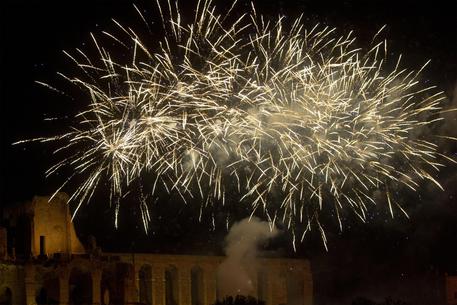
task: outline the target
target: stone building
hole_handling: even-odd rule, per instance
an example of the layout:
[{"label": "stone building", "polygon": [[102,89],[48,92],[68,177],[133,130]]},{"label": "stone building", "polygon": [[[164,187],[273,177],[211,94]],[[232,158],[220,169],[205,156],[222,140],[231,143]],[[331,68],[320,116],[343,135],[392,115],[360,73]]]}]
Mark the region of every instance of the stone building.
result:
[{"label": "stone building", "polygon": [[[65,304],[101,304],[188,305],[210,305],[223,296],[218,295],[217,269],[225,257],[210,256],[164,255],[141,253],[104,253],[93,245],[86,250],[77,237],[73,224],[70,220],[66,194],[60,193],[53,198],[45,197],[36,197],[30,202],[11,207],[4,211],[4,221],[6,228],[0,228],[0,305]],[[260,268],[257,273],[250,275],[255,288],[252,295],[266,301],[267,305],[312,305],[313,285],[309,262],[305,260],[260,258]]]}]

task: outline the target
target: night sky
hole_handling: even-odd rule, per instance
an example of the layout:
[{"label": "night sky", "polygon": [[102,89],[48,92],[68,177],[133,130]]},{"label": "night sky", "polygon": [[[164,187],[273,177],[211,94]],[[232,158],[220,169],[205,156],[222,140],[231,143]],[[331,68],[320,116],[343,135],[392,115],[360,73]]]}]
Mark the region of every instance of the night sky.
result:
[{"label": "night sky", "polygon": [[[56,134],[64,125],[66,120],[44,121],[47,117],[64,117],[75,113],[81,107],[77,100],[54,93],[34,83],[37,79],[52,84],[57,83],[56,71],[66,71],[73,66],[61,51],[85,48],[90,42],[89,32],[95,33],[113,28],[112,17],[124,24],[140,24],[132,3],[145,10],[145,15],[160,22],[155,12],[155,1],[116,1],[100,0],[64,1],[4,0],[1,4],[1,120],[1,161],[0,205],[6,205],[31,199],[35,195],[51,194],[59,184],[59,177],[46,180],[43,173],[52,164],[51,147],[39,144],[12,146],[13,141]],[[436,304],[444,272],[457,273],[457,167],[450,164],[437,177],[445,188],[444,192],[430,185],[423,185],[417,193],[405,192],[403,202],[410,215],[410,220],[403,217],[389,218],[385,207],[373,208],[369,224],[362,224],[353,217],[348,219],[343,233],[339,233],[335,225],[328,224],[329,252],[322,245],[318,232],[314,232],[293,253],[289,235],[285,233],[268,245],[267,250],[276,254],[310,258],[313,265],[317,304],[350,304],[350,300],[360,296],[381,300],[389,296],[416,304]],[[457,107],[457,1],[339,1],[335,3],[327,1],[296,0],[290,1],[256,0],[258,12],[273,15],[280,13],[293,18],[304,12],[306,26],[312,26],[318,22],[337,28],[342,35],[353,29],[361,44],[369,41],[382,25],[388,25],[385,33],[390,51],[394,55],[403,54],[403,65],[414,70],[431,58],[431,63],[422,75],[425,83],[435,85],[446,94],[450,103]],[[122,209],[120,228],[116,231],[113,227],[113,211],[109,207],[108,196],[102,193],[96,195],[91,205],[84,207],[75,222],[83,241],[90,233],[95,236],[104,249],[116,251],[149,251],[206,254],[221,254],[226,229],[222,226],[209,230],[210,216],[198,223],[196,210],[176,202],[175,198],[161,198],[156,202],[158,214],[154,216],[153,233],[146,237],[140,222],[137,209],[127,202]],[[441,130],[457,137],[457,113]],[[457,157],[457,144],[447,143],[441,147],[446,154]],[[243,211],[234,211],[234,217],[243,217]],[[241,7],[250,2],[242,0]],[[193,6],[186,3],[185,10]]]}]

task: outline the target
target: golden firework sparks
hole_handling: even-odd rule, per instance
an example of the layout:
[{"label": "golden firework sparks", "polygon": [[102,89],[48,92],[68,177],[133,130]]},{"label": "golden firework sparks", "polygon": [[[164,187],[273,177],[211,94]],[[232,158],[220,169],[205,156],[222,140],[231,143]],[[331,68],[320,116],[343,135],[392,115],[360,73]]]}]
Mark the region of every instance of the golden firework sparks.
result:
[{"label": "golden firework sparks", "polygon": [[[390,186],[393,182],[416,190],[419,180],[427,179],[440,186],[432,173],[440,168],[437,155],[453,160],[439,153],[432,139],[417,137],[415,130],[435,123],[444,95],[433,91],[434,87],[422,87],[418,78],[423,67],[416,72],[400,68],[401,55],[392,71],[386,68],[386,42],[379,42],[367,51],[355,47],[352,33],[338,38],[336,29],[317,25],[309,31],[298,17],[289,28],[283,19],[267,20],[254,10],[230,22],[226,21],[229,14],[219,15],[211,0],[198,1],[193,22],[184,24],[177,4],[158,5],[165,34],[156,48],[151,48],[133,30],[114,21],[121,34],[102,32],[129,56],[129,60],[116,59],[111,46],[104,46],[92,35],[98,58],[91,58],[79,49],[75,54],[65,53],[82,71],[81,75],[73,77],[61,75],[88,94],[91,103],[75,117],[76,122],[71,132],[51,138],[35,139],[42,142],[55,141],[59,143],[58,153],[67,152],[66,157],[49,169],[48,175],[67,167],[71,168],[73,173],[60,189],[76,176],[85,178],[70,198],[77,203],[77,211],[83,202],[89,201],[103,178],[111,184],[111,199],[118,205],[122,196],[144,175],[153,177],[152,196],[160,185],[170,192],[177,192],[185,201],[187,196],[201,197],[202,209],[210,203],[224,203],[227,185],[235,181],[242,200],[253,213],[261,210],[273,226],[278,219],[286,223],[293,233],[301,232],[302,238],[316,224],[325,244],[326,237],[318,215],[325,205],[332,207],[342,230],[342,210],[352,210],[362,221],[366,221],[368,206],[376,203],[373,192],[383,189],[392,218],[396,207],[407,216],[406,212],[397,202]],[[151,218],[145,198],[141,194],[140,204],[145,231]],[[282,202],[272,202],[273,194],[281,194]],[[375,44],[382,29],[372,38]],[[147,19],[135,8],[146,25]]]}]

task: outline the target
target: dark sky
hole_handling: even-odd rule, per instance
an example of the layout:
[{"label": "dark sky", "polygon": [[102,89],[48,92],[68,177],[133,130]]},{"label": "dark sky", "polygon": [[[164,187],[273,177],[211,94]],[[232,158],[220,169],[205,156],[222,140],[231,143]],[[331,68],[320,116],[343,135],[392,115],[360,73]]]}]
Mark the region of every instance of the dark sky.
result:
[{"label": "dark sky", "polygon": [[[1,161],[0,205],[31,199],[36,194],[44,195],[53,192],[59,179],[44,180],[44,172],[51,163],[49,147],[33,144],[13,147],[10,143],[31,137],[52,135],[61,127],[58,122],[43,122],[46,117],[63,116],[78,109],[77,102],[53,93],[35,84],[35,80],[53,83],[57,71],[65,71],[70,63],[61,52],[89,44],[89,33],[112,28],[110,18],[114,17],[124,24],[138,21],[131,1],[84,0],[80,1],[20,0],[4,0],[1,4],[1,115]],[[381,299],[390,295],[417,304],[438,304],[433,300],[444,272],[457,273],[457,168],[450,165],[438,176],[446,190],[442,191],[426,186],[416,194],[405,193],[405,200],[411,219],[399,217],[392,220],[382,211],[372,211],[373,215],[381,215],[365,225],[350,219],[343,234],[329,229],[329,252],[324,251],[316,231],[300,246],[296,254],[291,251],[289,236],[285,233],[268,248],[287,255],[309,257],[313,264],[318,304],[348,304],[353,297],[360,296]],[[370,39],[383,24],[388,25],[385,34],[392,54],[403,54],[405,66],[414,69],[431,59],[431,64],[422,75],[429,84],[436,84],[455,104],[457,85],[457,1],[451,1],[322,1],[298,0],[290,1],[256,0],[258,11],[268,14],[281,13],[293,17],[303,12],[308,26],[318,22],[337,27],[343,33],[353,29],[362,43]],[[105,248],[116,250],[133,248],[167,252],[180,251],[210,253],[220,253],[223,237],[227,232],[221,228],[208,233],[209,219],[196,225],[196,216],[191,209],[173,204],[157,217],[154,226],[155,235],[145,236],[135,217],[136,210],[128,205],[124,207],[125,216],[118,231],[113,231],[112,210],[108,209],[107,197],[99,194],[97,203],[83,209],[76,222],[82,236],[93,233]],[[152,19],[155,0],[133,2],[148,11]],[[457,156],[457,145],[448,145],[445,152]]]}]

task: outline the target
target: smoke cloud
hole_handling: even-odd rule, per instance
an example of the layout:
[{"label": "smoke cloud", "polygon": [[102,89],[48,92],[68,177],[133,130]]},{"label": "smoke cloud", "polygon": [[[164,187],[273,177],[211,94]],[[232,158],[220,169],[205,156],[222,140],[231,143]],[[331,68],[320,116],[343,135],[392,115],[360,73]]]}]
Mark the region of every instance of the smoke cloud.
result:
[{"label": "smoke cloud", "polygon": [[260,253],[259,247],[267,241],[278,234],[278,230],[267,223],[256,218],[246,218],[232,226],[225,240],[226,244],[225,250],[226,258],[219,267],[217,272],[217,276],[219,291],[219,297],[224,298],[225,296],[246,295],[255,295],[256,291],[254,285],[257,274],[258,268],[257,258]]}]

